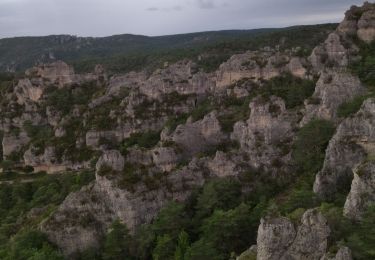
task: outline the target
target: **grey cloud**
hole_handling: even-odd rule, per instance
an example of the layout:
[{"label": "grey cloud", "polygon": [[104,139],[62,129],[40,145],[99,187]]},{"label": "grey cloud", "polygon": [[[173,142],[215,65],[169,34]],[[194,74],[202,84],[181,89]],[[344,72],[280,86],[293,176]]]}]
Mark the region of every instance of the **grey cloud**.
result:
[{"label": "grey cloud", "polygon": [[312,24],[330,22],[339,22],[344,16],[344,12],[353,4],[360,5],[365,0],[176,0],[140,0],[134,1],[114,0],[0,0],[0,38],[5,37],[56,34],[70,34],[84,36],[106,36],[116,34],[128,33],[150,35],[161,35],[213,30],[234,29],[246,29],[270,27],[282,27],[301,24]]},{"label": "grey cloud", "polygon": [[197,0],[198,7],[202,9],[212,9],[216,7],[213,1],[214,0]]},{"label": "grey cloud", "polygon": [[150,7],[145,9],[147,10],[145,11],[157,11],[160,9],[156,7]]}]

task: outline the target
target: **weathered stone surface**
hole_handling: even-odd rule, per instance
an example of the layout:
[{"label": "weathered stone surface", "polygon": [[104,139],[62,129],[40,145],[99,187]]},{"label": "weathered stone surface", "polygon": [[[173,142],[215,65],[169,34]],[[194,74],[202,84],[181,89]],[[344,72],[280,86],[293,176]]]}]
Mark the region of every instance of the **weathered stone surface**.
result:
[{"label": "weathered stone surface", "polygon": [[25,145],[29,143],[30,139],[27,135],[27,133],[25,132],[21,132],[17,135],[10,133],[6,133],[3,138],[2,143],[2,148],[4,160],[6,157],[10,155],[14,152],[19,152]]},{"label": "weathered stone surface", "polygon": [[296,231],[292,222],[286,218],[262,219],[258,230],[257,247],[257,260],[276,260],[281,259],[285,260],[292,259],[303,259],[320,260],[324,255],[327,248],[327,240],[330,230],[327,224],[327,221],[322,214],[315,209],[312,209],[305,212],[301,219],[301,224]]},{"label": "weathered stone surface", "polygon": [[178,163],[179,157],[176,152],[174,148],[170,147],[157,147],[153,149],[152,148],[151,153],[153,162],[157,168],[158,167],[161,170],[165,172],[169,172],[176,167],[177,163]]},{"label": "weathered stone surface", "polygon": [[259,97],[250,103],[250,107],[251,113],[249,119],[245,122],[238,122],[234,125],[234,129],[231,138],[239,142],[241,149],[249,154],[249,159],[252,166],[256,168],[265,167],[268,169],[274,168],[274,166],[281,167],[283,163],[290,159],[289,151],[288,147],[294,136],[293,129],[297,121],[296,115],[287,111],[285,105],[284,101],[280,98],[272,96],[268,102]]},{"label": "weathered stone surface", "polygon": [[57,61],[52,63],[39,66],[26,71],[26,75],[32,77],[40,77],[52,83],[55,83],[62,87],[65,85],[73,83],[76,80],[75,77],[74,69],[72,67],[61,61]]},{"label": "weathered stone surface", "polygon": [[99,159],[96,165],[96,170],[99,171],[102,167],[107,166],[111,168],[111,169],[115,171],[120,172],[124,169],[124,165],[125,163],[124,158],[119,151],[115,150],[111,150],[109,151],[105,151]]},{"label": "weathered stone surface", "polygon": [[[134,187],[134,192],[132,192],[119,188],[115,179],[110,180],[97,174],[95,182],[68,196],[55,213],[47,220],[41,224],[41,230],[46,233],[49,239],[58,245],[67,256],[73,257],[75,253],[89,248],[98,246],[100,240],[104,235],[112,222],[117,219],[126,224],[133,233],[138,225],[145,223],[149,223],[156,215],[160,209],[172,200],[181,201],[185,200],[193,188],[203,184],[204,178],[201,171],[196,163],[191,163],[189,166],[168,175],[166,181],[172,185],[168,189],[163,185],[156,189],[151,190],[141,183]],[[108,158],[105,163],[111,163],[118,169],[116,165],[119,160],[111,160],[112,156],[106,155],[101,159]],[[97,162],[97,168],[101,168],[102,162]]]},{"label": "weathered stone surface", "polygon": [[[337,121],[337,110],[340,105],[351,100],[355,97],[363,94],[367,91],[362,85],[358,77],[352,75],[344,70],[335,70],[333,71],[326,71],[322,72],[316,86],[315,91],[311,99],[305,101],[305,109],[306,107],[305,115],[300,125],[304,125],[313,119],[321,119]],[[315,100],[315,102],[311,102],[310,100]]]},{"label": "weathered stone surface", "polygon": [[[366,43],[370,43],[374,41],[375,39],[375,5],[368,4],[363,7],[364,11],[361,17],[358,21],[358,30],[357,32],[358,38],[366,42]],[[367,6],[368,8],[365,7]]]},{"label": "weathered stone surface", "polygon": [[328,241],[327,240],[330,233],[330,230],[328,226],[327,221],[323,215],[316,209],[312,209],[305,212],[301,220],[301,224],[298,228],[297,234],[291,246],[288,250],[284,257],[286,259],[319,259],[326,253]]},{"label": "weathered stone surface", "polygon": [[185,152],[191,155],[201,152],[205,150],[210,146],[213,146],[219,144],[223,141],[225,137],[221,130],[220,123],[217,118],[217,113],[214,111],[207,115],[201,120],[191,123],[187,122],[187,123],[183,125],[179,125],[176,129],[167,139],[170,139],[180,146],[183,150]]},{"label": "weathered stone surface", "polygon": [[150,77],[139,86],[140,92],[149,98],[158,99],[163,95],[174,92],[185,95],[192,94],[198,95],[203,94],[214,88],[215,84],[210,75],[205,73],[194,71],[195,64],[187,60],[183,60],[168,66],[166,68],[155,71]]},{"label": "weathered stone surface", "polygon": [[375,203],[375,161],[371,161],[360,165],[354,169],[354,177],[351,186],[350,192],[347,197],[344,208],[344,215],[351,219],[356,220],[360,220],[362,215],[365,211],[371,204]]},{"label": "weathered stone surface", "polygon": [[28,101],[29,100],[36,102],[40,99],[43,93],[43,87],[41,86],[36,86],[31,83],[30,79],[20,79],[14,91],[16,95],[17,99],[17,103],[21,105]]},{"label": "weathered stone surface", "polygon": [[250,51],[243,54],[234,55],[226,62],[222,64],[216,74],[216,89],[222,89],[244,78],[248,78],[256,80],[261,79],[269,79],[283,73],[288,72],[298,77],[305,77],[307,71],[302,64],[303,63],[299,57],[291,57],[291,54],[281,53],[274,51],[260,51],[250,52]]},{"label": "weathered stone surface", "polygon": [[257,244],[257,260],[272,260],[281,259],[285,253],[286,249],[293,243],[296,233],[293,223],[289,219],[285,218],[277,218],[275,219],[262,219],[260,225],[258,229]]},{"label": "weathered stone surface", "polygon": [[217,176],[219,177],[223,177],[234,176],[238,175],[237,163],[227,154],[221,151],[217,151],[215,157],[211,160],[208,161],[207,165],[212,174]]},{"label": "weathered stone surface", "polygon": [[359,112],[352,117],[345,120],[340,124],[335,134],[329,143],[326,153],[323,169],[317,174],[314,185],[314,192],[325,198],[329,197],[337,191],[337,188],[350,182],[353,176],[352,169],[366,158],[368,154],[373,154],[375,150],[375,99],[369,99],[364,102]]}]

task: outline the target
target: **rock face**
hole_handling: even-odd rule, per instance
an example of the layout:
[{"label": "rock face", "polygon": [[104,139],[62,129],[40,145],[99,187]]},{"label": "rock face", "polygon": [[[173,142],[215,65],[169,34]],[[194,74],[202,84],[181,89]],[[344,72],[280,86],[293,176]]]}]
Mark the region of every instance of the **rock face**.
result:
[{"label": "rock face", "polygon": [[29,100],[36,102],[40,99],[43,93],[43,87],[37,85],[33,85],[29,79],[21,79],[15,88],[15,92],[17,97],[17,103],[21,105],[25,103]]},{"label": "rock face", "polygon": [[101,157],[99,159],[96,165],[96,170],[99,171],[104,167],[109,167],[113,170],[119,172],[121,172],[124,168],[124,163],[125,165],[124,159],[120,152],[116,150],[113,150],[109,151],[105,151]]},{"label": "rock face", "polygon": [[369,99],[365,101],[360,110],[356,115],[343,121],[339,126],[334,136],[329,143],[326,153],[323,169],[317,174],[314,185],[314,191],[322,197],[327,198],[333,194],[341,187],[350,182],[353,176],[352,170],[356,166],[364,161],[368,155],[373,154],[375,150],[375,99]]},{"label": "rock face", "polygon": [[301,122],[302,126],[315,118],[334,121],[338,121],[337,114],[337,110],[340,105],[351,100],[354,97],[364,94],[366,91],[362,85],[358,77],[354,76],[343,70],[331,70],[322,72],[316,86],[316,88],[312,98],[305,101],[305,108],[306,106],[305,116]]},{"label": "rock face", "polygon": [[325,255],[327,247],[327,241],[330,231],[326,220],[322,214],[315,209],[313,209],[305,212],[301,220],[301,224],[296,231],[293,224],[288,218],[262,219],[258,230],[257,247],[257,260],[290,259],[314,259],[318,260]]},{"label": "rock face", "polygon": [[216,87],[219,89],[230,85],[244,78],[248,78],[256,80],[263,79],[269,79],[280,75],[280,74],[288,72],[298,77],[305,77],[307,72],[306,68],[302,65],[306,62],[302,59],[297,57],[293,57],[293,54],[289,53],[282,53],[270,50],[249,52],[232,56],[228,61],[222,64],[217,72],[216,79]]},{"label": "rock face", "polygon": [[354,171],[354,177],[351,185],[351,189],[344,206],[344,215],[352,219],[356,220],[360,220],[363,213],[364,213],[368,206],[375,202],[375,162],[373,161],[371,162],[367,162],[357,167]]},{"label": "rock face", "polygon": [[213,160],[209,160],[207,164],[208,168],[212,173],[212,174],[217,176],[220,177],[237,176],[239,172],[237,168],[237,160],[233,159],[227,154],[221,151],[217,151],[215,156]]},{"label": "rock face", "polygon": [[[100,241],[113,221],[118,219],[125,224],[133,232],[141,224],[150,222],[167,202],[172,200],[181,201],[185,200],[194,187],[203,185],[204,179],[201,171],[201,167],[193,162],[188,166],[183,168],[166,176],[166,181],[172,185],[168,188],[164,184],[155,189],[150,189],[142,183],[138,184],[134,187],[134,191],[130,191],[119,187],[115,177],[110,179],[104,176],[97,175],[95,182],[74,193],[70,194],[50,218],[41,224],[41,230],[48,235],[48,238],[59,246],[66,256],[73,257],[75,253],[80,252],[91,247],[98,246]],[[108,151],[98,161],[96,168],[100,169],[104,164],[116,171],[122,171],[124,159],[120,155],[118,151]]]},{"label": "rock face", "polygon": [[27,144],[30,140],[30,138],[28,137],[26,132],[22,132],[18,134],[18,135],[10,133],[5,134],[2,141],[3,156],[4,158],[5,159],[13,153],[21,152],[20,151],[23,146]]},{"label": "rock face", "polygon": [[283,99],[276,97],[271,97],[269,101],[265,101],[260,97],[250,103],[250,107],[251,113],[249,119],[245,122],[239,122],[234,125],[234,129],[231,138],[238,141],[242,150],[247,152],[252,166],[256,168],[263,167],[269,169],[275,166],[281,167],[284,163],[289,160],[289,151],[288,147],[293,138],[293,129],[298,119],[296,115],[287,111]]},{"label": "rock face", "polygon": [[187,122],[187,123],[183,125],[179,125],[173,133],[169,136],[164,137],[164,141],[171,140],[180,146],[184,151],[190,155],[196,154],[204,151],[207,147],[217,145],[221,143],[225,137],[221,130],[220,123],[217,118],[217,113],[214,111],[207,115],[201,120],[192,123]]},{"label": "rock face", "polygon": [[360,7],[354,6],[348,11],[346,13],[344,21],[340,25],[337,31],[347,34],[351,36],[356,36],[360,39],[370,44],[375,38],[375,9],[374,5],[369,3],[370,2],[365,2],[363,6]]},{"label": "rock face", "polygon": [[75,80],[75,74],[73,68],[61,61],[57,61],[49,64],[45,64],[38,67],[33,68],[27,71],[26,74],[27,76],[40,77],[43,79],[52,83],[55,83],[62,87],[65,85],[73,83]]}]

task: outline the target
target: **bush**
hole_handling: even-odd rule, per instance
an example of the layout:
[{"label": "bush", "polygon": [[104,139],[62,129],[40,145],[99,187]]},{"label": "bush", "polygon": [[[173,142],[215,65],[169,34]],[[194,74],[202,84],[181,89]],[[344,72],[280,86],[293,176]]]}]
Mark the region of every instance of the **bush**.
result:
[{"label": "bush", "polygon": [[264,86],[259,90],[262,96],[267,97],[274,95],[283,98],[287,109],[290,109],[298,106],[303,105],[304,100],[310,97],[314,93],[315,87],[315,81],[298,78],[289,74],[284,74],[284,75],[273,78],[265,82]]},{"label": "bush", "polygon": [[314,174],[321,169],[325,156],[325,151],[330,139],[334,133],[335,129],[334,125],[331,122],[323,120],[313,120],[301,128],[297,134],[297,139],[294,144],[292,153],[293,159],[295,163],[301,172],[306,173],[310,173]]},{"label": "bush", "polygon": [[126,154],[127,153],[127,149],[131,147],[136,145],[141,148],[146,148],[148,149],[154,147],[160,140],[160,132],[156,132],[150,131],[149,132],[139,133],[132,133],[130,137],[126,139],[121,143],[120,150],[122,154]]},{"label": "bush", "polygon": [[111,226],[110,231],[107,235],[105,239],[102,257],[103,260],[108,260],[127,259],[131,256],[129,250],[131,239],[127,227],[123,224],[116,220]]},{"label": "bush", "polygon": [[368,44],[361,42],[358,43],[358,44],[360,48],[360,52],[361,60],[352,64],[351,63],[351,68],[354,73],[358,75],[363,83],[365,83],[370,90],[374,91],[375,85],[375,70],[374,72],[375,64],[375,43]]},{"label": "bush", "polygon": [[347,117],[359,111],[363,103],[369,96],[359,96],[352,99],[352,100],[347,102],[340,105],[337,111],[337,115],[340,117]]}]

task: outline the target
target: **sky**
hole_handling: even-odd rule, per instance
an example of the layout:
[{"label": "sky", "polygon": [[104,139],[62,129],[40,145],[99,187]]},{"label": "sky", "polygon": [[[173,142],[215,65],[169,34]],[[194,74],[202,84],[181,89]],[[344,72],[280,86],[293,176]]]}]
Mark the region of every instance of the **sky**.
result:
[{"label": "sky", "polygon": [[284,27],[292,25],[312,24],[342,21],[345,11],[352,5],[361,5],[364,0],[0,0],[0,38],[20,36],[41,36],[55,34],[64,34],[99,37],[126,33],[147,35],[152,36],[204,31],[234,29],[244,29]]}]

